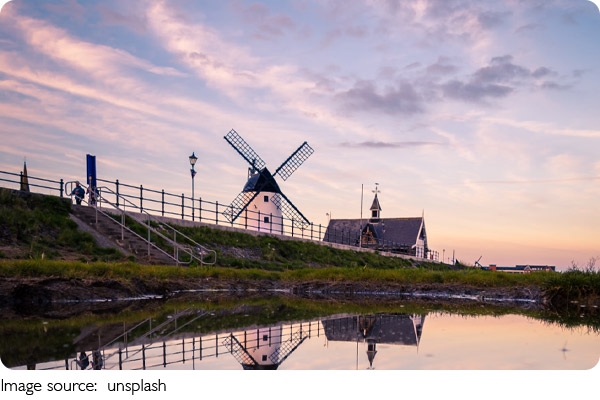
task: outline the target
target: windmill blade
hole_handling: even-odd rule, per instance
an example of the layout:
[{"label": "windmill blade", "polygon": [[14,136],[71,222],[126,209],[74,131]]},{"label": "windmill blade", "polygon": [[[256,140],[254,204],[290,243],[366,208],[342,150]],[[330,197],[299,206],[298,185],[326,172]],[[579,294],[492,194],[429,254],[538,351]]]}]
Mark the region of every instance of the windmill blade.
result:
[{"label": "windmill blade", "polygon": [[314,153],[314,150],[310,147],[306,141],[293,153],[287,158],[275,172],[273,175],[274,176],[279,173],[279,175],[285,182],[300,166],[300,165]]},{"label": "windmill blade", "polygon": [[231,203],[229,207],[224,211],[222,213],[229,221],[233,223],[239,216],[243,212],[259,193],[260,192],[244,192],[242,191]]},{"label": "windmill blade", "polygon": [[266,164],[258,155],[247,143],[236,131],[232,129],[224,138],[251,166],[257,170],[260,170],[264,168]]},{"label": "windmill blade", "polygon": [[302,229],[306,228],[310,225],[310,221],[299,211],[283,193],[279,193],[271,197],[271,201],[281,210],[284,217],[291,220],[295,226]]}]

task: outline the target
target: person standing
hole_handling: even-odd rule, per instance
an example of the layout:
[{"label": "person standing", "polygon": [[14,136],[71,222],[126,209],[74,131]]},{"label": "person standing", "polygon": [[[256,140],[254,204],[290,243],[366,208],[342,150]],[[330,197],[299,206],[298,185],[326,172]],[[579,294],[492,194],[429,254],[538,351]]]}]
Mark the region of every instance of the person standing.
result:
[{"label": "person standing", "polygon": [[75,200],[77,205],[81,205],[81,203],[85,195],[85,192],[79,181],[76,181],[76,186],[72,191],[70,195],[75,196]]}]

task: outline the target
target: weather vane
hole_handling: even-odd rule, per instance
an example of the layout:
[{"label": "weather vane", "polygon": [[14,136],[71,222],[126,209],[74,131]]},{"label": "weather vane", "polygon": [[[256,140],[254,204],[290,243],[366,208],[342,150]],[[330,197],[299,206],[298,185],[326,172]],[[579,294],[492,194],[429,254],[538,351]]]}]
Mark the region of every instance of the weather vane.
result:
[{"label": "weather vane", "polygon": [[381,192],[378,188],[379,183],[375,183],[376,187],[375,186],[375,190],[371,191],[376,195]]}]

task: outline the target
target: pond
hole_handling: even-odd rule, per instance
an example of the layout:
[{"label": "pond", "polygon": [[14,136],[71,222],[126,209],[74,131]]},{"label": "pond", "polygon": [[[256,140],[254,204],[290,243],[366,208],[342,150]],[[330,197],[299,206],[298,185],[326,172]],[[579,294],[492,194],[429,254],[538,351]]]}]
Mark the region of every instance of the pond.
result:
[{"label": "pond", "polygon": [[5,366],[14,369],[35,369],[180,370],[185,369],[216,370],[267,369],[292,370],[377,370],[464,369],[470,370],[539,369],[589,369],[597,364],[600,354],[600,325],[597,310],[582,310],[576,307],[561,313],[552,310],[486,305],[396,301],[380,302],[337,300],[294,299],[277,297],[240,299],[187,298],[166,301],[118,302],[85,306],[85,311],[68,304],[32,315],[14,315],[2,321],[0,332],[0,357]]}]

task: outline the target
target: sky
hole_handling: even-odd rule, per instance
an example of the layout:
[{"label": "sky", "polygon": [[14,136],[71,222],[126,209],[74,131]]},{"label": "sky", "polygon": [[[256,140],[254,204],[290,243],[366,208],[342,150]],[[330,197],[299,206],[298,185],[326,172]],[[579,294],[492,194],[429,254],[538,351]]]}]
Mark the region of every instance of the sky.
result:
[{"label": "sky", "polygon": [[278,181],[284,193],[314,224],[326,224],[329,218],[360,218],[362,185],[366,216],[378,182],[382,218],[424,216],[430,249],[471,264],[481,256],[482,265],[540,264],[567,267],[573,261],[581,265],[600,254],[600,114],[598,110],[600,87],[600,12],[595,4],[586,0],[265,1],[37,1],[15,0],[4,4],[0,16],[0,170],[19,173],[26,157],[29,175],[57,179],[85,179],[85,155],[96,154],[98,177],[170,192],[191,194],[188,156],[193,152],[198,156],[195,196],[228,205],[242,189],[247,176],[247,164],[222,138],[234,128],[274,170],[305,140],[316,151],[288,181]]}]

